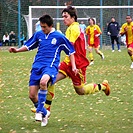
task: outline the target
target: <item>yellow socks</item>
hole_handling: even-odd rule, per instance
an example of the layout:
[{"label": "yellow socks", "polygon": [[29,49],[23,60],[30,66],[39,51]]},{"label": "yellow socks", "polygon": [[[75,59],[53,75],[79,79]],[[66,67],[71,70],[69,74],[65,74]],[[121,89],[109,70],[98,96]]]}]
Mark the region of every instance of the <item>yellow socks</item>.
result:
[{"label": "yellow socks", "polygon": [[46,109],[50,111],[50,109],[52,102],[53,97],[54,99],[55,89],[55,85],[52,85],[48,86],[48,91],[46,99],[45,105],[44,105]]},{"label": "yellow socks", "polygon": [[131,56],[130,56],[133,63],[133,55]]},{"label": "yellow socks", "polygon": [[92,93],[99,92],[101,90],[105,90],[106,88],[106,86],[102,84],[97,84],[93,83],[95,84],[92,83],[90,84],[88,84],[83,87],[85,92],[85,95],[90,94],[94,94]]},{"label": "yellow socks", "polygon": [[92,52],[89,52],[89,57],[92,62],[94,60]]},{"label": "yellow socks", "polygon": [[101,57],[103,53],[99,50],[98,49],[98,53]]}]

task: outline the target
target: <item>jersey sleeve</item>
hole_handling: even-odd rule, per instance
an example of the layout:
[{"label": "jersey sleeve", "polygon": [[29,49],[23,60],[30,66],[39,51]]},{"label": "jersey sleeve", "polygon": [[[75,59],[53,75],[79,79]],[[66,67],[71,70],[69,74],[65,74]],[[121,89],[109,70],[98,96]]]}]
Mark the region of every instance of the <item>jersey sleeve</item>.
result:
[{"label": "jersey sleeve", "polygon": [[39,41],[37,37],[38,36],[37,33],[38,32],[34,33],[32,37],[24,44],[27,48],[28,50],[32,50],[38,47]]},{"label": "jersey sleeve", "polygon": [[89,25],[86,29],[86,34],[89,35]]},{"label": "jersey sleeve", "polygon": [[96,26],[98,33],[102,34],[100,27],[97,25]]},{"label": "jersey sleeve", "polygon": [[78,25],[74,25],[76,26],[73,26],[67,30],[66,35],[66,36],[69,40],[71,42],[74,44],[78,37],[79,37],[80,33],[80,29]]},{"label": "jersey sleeve", "polygon": [[60,45],[63,45],[63,51],[69,56],[74,53],[75,53],[75,51],[74,47],[70,41],[64,36],[62,39],[61,43],[63,43]]},{"label": "jersey sleeve", "polygon": [[122,36],[125,32],[125,29],[126,25],[124,23],[120,29],[120,33]]}]

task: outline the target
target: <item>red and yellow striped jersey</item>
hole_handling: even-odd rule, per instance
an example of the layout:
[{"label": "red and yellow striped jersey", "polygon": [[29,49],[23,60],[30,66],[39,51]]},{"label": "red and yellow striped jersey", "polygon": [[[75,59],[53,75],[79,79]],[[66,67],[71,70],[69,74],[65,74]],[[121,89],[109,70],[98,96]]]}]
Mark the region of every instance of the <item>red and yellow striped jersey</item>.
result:
[{"label": "red and yellow striped jersey", "polygon": [[[99,41],[97,40],[97,37],[94,35],[101,34],[102,32],[101,32],[100,27],[98,25],[93,25],[93,26],[90,25],[86,28],[86,33],[88,35],[88,44],[95,44],[95,43],[99,43]],[[97,41],[98,41],[98,42]]]},{"label": "red and yellow striped jersey", "polygon": [[120,31],[120,34],[125,34],[126,36],[126,44],[129,45],[133,43],[133,22],[129,23],[131,24],[125,23],[123,24]]},{"label": "red and yellow striped jersey", "polygon": [[[80,29],[79,24],[78,22],[73,22],[67,29],[65,35],[66,33],[66,36],[69,40],[74,46],[75,50],[75,55],[74,53],[75,58],[76,66],[78,69],[81,68],[85,67],[89,65],[89,62],[87,58],[86,57],[85,41],[85,38],[84,33],[82,33]],[[69,62],[70,64],[70,61],[67,55],[64,61],[65,62],[68,64]]]}]

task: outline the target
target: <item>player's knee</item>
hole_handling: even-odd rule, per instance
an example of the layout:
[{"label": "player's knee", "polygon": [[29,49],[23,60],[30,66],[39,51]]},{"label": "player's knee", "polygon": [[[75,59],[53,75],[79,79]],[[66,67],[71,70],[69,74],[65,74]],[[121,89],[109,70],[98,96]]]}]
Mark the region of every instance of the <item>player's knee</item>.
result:
[{"label": "player's knee", "polygon": [[80,95],[84,95],[84,90],[82,88],[78,88],[74,87],[77,94]]},{"label": "player's knee", "polygon": [[42,80],[40,82],[40,88],[45,89],[43,88],[47,88],[47,82],[46,82]]},{"label": "player's knee", "polygon": [[132,51],[128,49],[128,53],[131,57],[132,55]]},{"label": "player's knee", "polygon": [[35,98],[36,100],[36,95],[33,93],[29,93],[29,97],[33,102],[34,100]]},{"label": "player's knee", "polygon": [[99,54],[99,51],[96,51],[97,54]]}]

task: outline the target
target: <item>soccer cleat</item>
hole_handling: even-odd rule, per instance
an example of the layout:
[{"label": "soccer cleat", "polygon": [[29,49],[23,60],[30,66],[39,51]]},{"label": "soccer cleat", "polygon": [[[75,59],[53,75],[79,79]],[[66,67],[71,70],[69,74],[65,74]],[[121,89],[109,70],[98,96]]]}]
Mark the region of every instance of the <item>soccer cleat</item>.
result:
[{"label": "soccer cleat", "polygon": [[131,68],[133,68],[133,61],[130,67]]},{"label": "soccer cleat", "polygon": [[94,65],[94,61],[91,61],[89,65]]},{"label": "soccer cleat", "polygon": [[102,86],[103,84],[106,88],[107,89],[103,90],[104,92],[107,96],[110,95],[110,88],[109,84],[107,80],[105,80],[102,82]]},{"label": "soccer cleat", "polygon": [[36,108],[31,108],[31,112],[36,113]]},{"label": "soccer cleat", "polygon": [[48,123],[48,119],[50,115],[50,111],[47,110],[47,112],[46,116],[42,118],[41,126],[46,126]]},{"label": "soccer cleat", "polygon": [[104,60],[104,57],[105,59],[103,52],[101,55],[102,60]]},{"label": "soccer cleat", "polygon": [[42,113],[40,111],[39,113],[35,113],[35,120],[38,121],[42,121]]},{"label": "soccer cleat", "polygon": [[[31,112],[36,113],[36,108],[31,108]],[[50,111],[50,107],[46,109],[48,110],[49,111]],[[50,117],[50,116],[51,115],[47,116]]]},{"label": "soccer cleat", "polygon": [[120,48],[118,51],[119,52],[121,52]]}]

